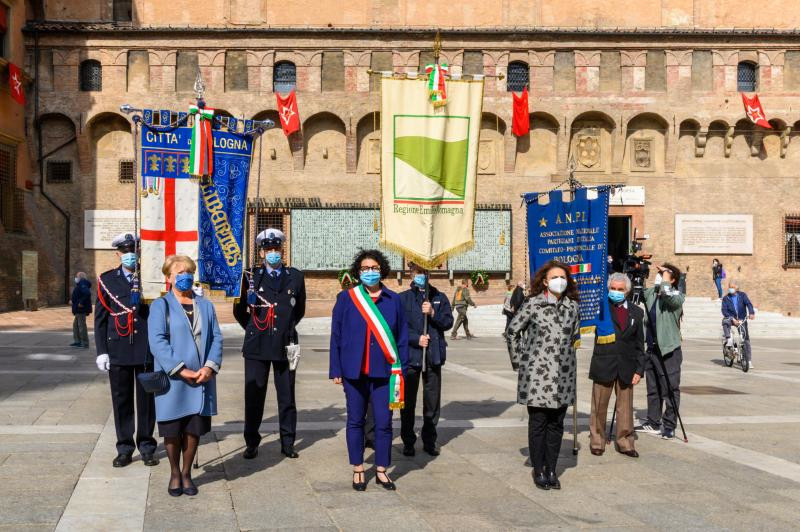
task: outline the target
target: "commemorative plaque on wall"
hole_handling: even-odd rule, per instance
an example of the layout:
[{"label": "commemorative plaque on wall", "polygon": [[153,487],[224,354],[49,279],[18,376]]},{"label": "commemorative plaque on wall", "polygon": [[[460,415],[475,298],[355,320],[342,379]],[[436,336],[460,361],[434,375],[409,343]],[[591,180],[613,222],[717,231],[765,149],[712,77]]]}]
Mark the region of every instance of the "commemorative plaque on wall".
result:
[{"label": "commemorative plaque on wall", "polygon": [[732,254],[749,255],[753,253],[753,216],[745,214],[675,214],[675,253],[682,254]]}]

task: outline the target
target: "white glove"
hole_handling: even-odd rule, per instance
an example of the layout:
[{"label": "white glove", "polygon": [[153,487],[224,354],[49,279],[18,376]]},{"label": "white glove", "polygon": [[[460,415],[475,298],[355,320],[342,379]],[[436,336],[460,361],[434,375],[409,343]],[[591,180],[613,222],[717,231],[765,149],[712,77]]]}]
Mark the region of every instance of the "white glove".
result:
[{"label": "white glove", "polygon": [[297,366],[298,366],[301,353],[300,352],[300,345],[296,344],[291,344],[286,347],[287,356],[289,363],[289,369],[292,371],[296,370]]},{"label": "white glove", "polygon": [[96,365],[100,371],[109,371],[110,365],[109,354],[101,354],[96,357]]}]

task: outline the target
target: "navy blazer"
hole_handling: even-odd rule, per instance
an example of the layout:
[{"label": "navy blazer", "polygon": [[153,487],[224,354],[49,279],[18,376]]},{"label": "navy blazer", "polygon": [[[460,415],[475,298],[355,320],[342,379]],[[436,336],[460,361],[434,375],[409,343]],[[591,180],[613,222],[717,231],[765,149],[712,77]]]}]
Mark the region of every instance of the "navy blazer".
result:
[{"label": "navy blazer", "polygon": [[92,313],[91,294],[91,283],[85,279],[80,279],[73,290],[70,300],[71,300],[72,312],[75,315],[81,314],[88,315]]},{"label": "navy blazer", "polygon": [[[343,290],[337,297],[332,316],[332,326],[330,342],[330,362],[329,377],[355,379],[360,378],[365,350],[367,324],[352,300],[348,290]],[[381,295],[375,304],[393,333],[398,350],[404,375],[408,367],[408,327],[400,296],[383,285]],[[388,378],[391,374],[391,366],[385,358],[377,341],[373,336],[370,345],[370,358],[369,377]]]},{"label": "navy blazer", "polygon": [[721,306],[721,311],[724,318],[733,318],[741,321],[749,315],[747,314],[754,315],[755,313],[753,306],[746,293],[744,292],[737,292],[738,300],[738,308],[734,308],[733,298],[730,294],[726,294],[723,298]]},{"label": "navy blazer", "polygon": [[[94,322],[95,340],[97,355],[108,354],[111,364],[127,366],[142,365],[148,360],[150,352],[148,342],[147,320],[149,315],[149,306],[143,302],[134,308],[131,304],[131,284],[127,281],[121,266],[101,274],[100,278],[105,285],[124,306],[134,309],[134,340],[132,344],[129,337],[120,337],[115,326],[115,320],[100,302],[98,297],[95,306]],[[107,294],[103,293],[104,299],[114,313],[122,310]],[[127,317],[123,315],[118,318],[125,325]],[[98,292],[102,290],[98,282]]]},{"label": "navy blazer", "polygon": [[[451,328],[454,322],[450,303],[447,297],[434,287],[429,285],[429,298],[434,310],[434,316],[429,319],[428,333],[430,337],[427,356],[429,365],[438,366],[445,364],[447,343],[445,337],[445,332]],[[409,328],[409,365],[416,368],[421,368],[424,362],[422,358],[422,349],[419,345],[419,338],[423,334],[424,324],[424,317],[421,307],[424,300],[424,291],[415,285],[400,294]]]}]

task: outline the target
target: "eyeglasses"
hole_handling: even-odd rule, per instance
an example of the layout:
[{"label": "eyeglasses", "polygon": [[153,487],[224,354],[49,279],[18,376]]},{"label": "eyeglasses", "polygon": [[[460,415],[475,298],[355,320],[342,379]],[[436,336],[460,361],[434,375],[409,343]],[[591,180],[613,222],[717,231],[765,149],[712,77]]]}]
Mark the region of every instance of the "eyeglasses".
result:
[{"label": "eyeglasses", "polygon": [[360,270],[361,273],[376,272],[380,273],[381,269],[380,266],[375,266],[371,267],[362,267]]}]

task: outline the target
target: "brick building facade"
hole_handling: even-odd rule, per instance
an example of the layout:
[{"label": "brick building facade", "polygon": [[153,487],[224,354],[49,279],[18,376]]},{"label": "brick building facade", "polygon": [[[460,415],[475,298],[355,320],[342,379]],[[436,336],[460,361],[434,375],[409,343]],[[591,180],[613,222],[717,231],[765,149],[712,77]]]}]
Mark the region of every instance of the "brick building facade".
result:
[{"label": "brick building facade", "polygon": [[[26,116],[30,132],[41,126],[46,190],[71,218],[70,259],[73,271],[99,272],[115,263],[112,251],[84,249],[83,218],[86,209],[132,209],[134,188],[128,182],[133,149],[131,121],[118,110],[123,102],[146,108],[184,110],[193,99],[192,88],[197,71],[204,77],[208,105],[236,117],[277,119],[274,89],[296,87],[303,130],[288,140],[279,129],[266,132],[261,149],[261,220],[284,224],[292,240],[292,210],[311,207],[372,209],[378,200],[379,161],[374,155],[380,133],[378,79],[368,71],[416,72],[433,58],[431,44],[438,24],[443,39],[442,60],[459,76],[486,76],[478,172],[478,208],[510,210],[510,230],[496,246],[510,246],[510,279],[525,276],[525,217],[518,198],[523,192],[548,190],[564,180],[570,158],[578,160],[577,176],[584,184],[617,183],[645,189],[645,205],[611,206],[617,240],[648,234],[645,251],[687,269],[689,294],[713,295],[709,254],[675,254],[675,214],[740,214],[753,215],[754,253],[719,257],[761,308],[800,312],[800,196],[795,169],[800,158],[800,111],[796,104],[800,83],[800,15],[787,0],[760,6],[756,21],[743,1],[649,0],[630,8],[628,2],[473,0],[456,3],[408,0],[361,0],[345,3],[214,0],[202,11],[187,0],[79,2],[62,0],[44,2],[44,16],[26,24],[27,71],[38,71],[38,112],[30,98]],[[64,222],[36,191],[28,204],[32,235],[63,235]],[[518,139],[511,134],[511,89],[530,85],[531,135]],[[745,117],[739,92],[759,92],[773,130],[756,129]],[[311,297],[330,298],[338,290],[334,272],[310,274]],[[40,249],[40,266],[60,276],[65,250],[56,243]],[[52,304],[61,300],[58,284],[42,285],[39,298]],[[597,145],[597,158],[582,158],[579,147],[588,138]],[[504,272],[496,272],[491,292],[502,293]],[[36,161],[39,146],[33,137],[27,144],[29,160]],[[35,183],[41,179],[36,163],[29,165]],[[256,197],[256,175],[250,179],[250,198]]]}]

